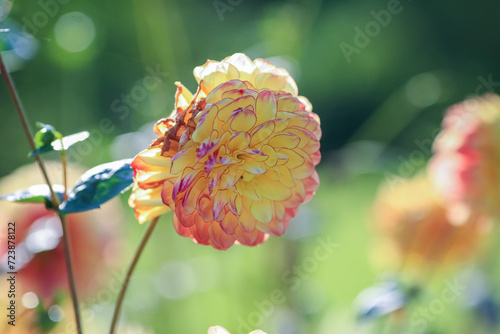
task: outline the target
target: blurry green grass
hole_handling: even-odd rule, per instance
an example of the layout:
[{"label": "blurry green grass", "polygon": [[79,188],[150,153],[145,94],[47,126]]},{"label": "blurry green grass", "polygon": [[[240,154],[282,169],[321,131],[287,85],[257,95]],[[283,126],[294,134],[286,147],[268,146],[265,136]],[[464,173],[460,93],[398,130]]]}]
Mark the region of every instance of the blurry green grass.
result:
[{"label": "blurry green grass", "polygon": [[[319,221],[305,221],[307,225],[316,226],[314,235],[298,240],[291,240],[285,236],[280,238],[272,237],[265,243],[257,247],[234,246],[225,252],[215,250],[210,247],[195,244],[189,239],[178,236],[171,223],[171,213],[162,217],[140,261],[125,300],[124,317],[128,322],[139,323],[151,328],[157,333],[205,333],[209,326],[222,325],[235,334],[243,318],[246,322],[258,309],[254,303],[262,303],[269,299],[273,290],[278,289],[284,293],[285,299],[283,303],[278,303],[260,327],[274,334],[273,328],[283,312],[294,314],[304,332],[313,332],[332,310],[349,310],[353,300],[360,291],[374,282],[375,275],[368,261],[371,239],[367,223],[369,210],[380,176],[362,176],[349,181],[335,182],[329,178],[328,170],[320,170],[321,185],[316,195],[304,210],[315,214],[303,219],[315,219]],[[193,270],[195,285],[203,285],[207,281],[216,283],[207,291],[200,291],[195,287],[193,292],[183,299],[166,299],[161,297],[155,286],[162,267],[169,261],[179,261],[189,266]],[[327,238],[340,246],[324,261],[318,261],[318,268],[306,276],[295,291],[281,277],[293,264],[300,265],[305,258],[313,256],[318,237]],[[134,221],[132,210],[128,210],[128,219],[124,227],[128,232],[123,266],[127,266],[145,228]]]}]

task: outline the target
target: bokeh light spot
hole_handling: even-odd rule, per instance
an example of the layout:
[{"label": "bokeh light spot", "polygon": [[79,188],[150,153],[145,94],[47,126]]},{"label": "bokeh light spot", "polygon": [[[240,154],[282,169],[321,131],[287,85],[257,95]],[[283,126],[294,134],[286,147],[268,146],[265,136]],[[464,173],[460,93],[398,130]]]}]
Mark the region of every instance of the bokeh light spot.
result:
[{"label": "bokeh light spot", "polygon": [[53,249],[59,244],[60,238],[62,235],[62,228],[59,221],[56,217],[46,216],[38,219],[30,228],[28,236],[26,238],[26,243],[28,250],[33,253],[37,253]]},{"label": "bokeh light spot", "polygon": [[415,76],[409,80],[406,86],[406,95],[409,101],[414,105],[418,107],[427,107],[437,102],[441,94],[442,90],[440,81],[438,77],[433,74],[429,73],[424,73]]},{"label": "bokeh light spot", "polygon": [[49,319],[55,322],[60,322],[64,317],[64,313],[63,309],[59,306],[57,305],[53,305],[49,308],[48,313]]},{"label": "bokeh light spot", "polygon": [[86,15],[80,12],[71,12],[61,16],[57,22],[54,28],[55,39],[58,45],[67,51],[74,53],[83,51],[92,43],[95,38],[96,34],[94,23],[92,19]]},{"label": "bokeh light spot", "polygon": [[28,292],[24,294],[22,298],[22,302],[23,306],[29,309],[36,308],[34,307],[38,306],[39,302],[38,296],[33,292]]},{"label": "bokeh light spot", "polygon": [[160,271],[155,282],[156,290],[164,297],[168,299],[183,299],[189,296],[194,291],[196,282],[193,270],[191,266],[185,263],[178,261],[172,261],[167,263],[166,263]]}]

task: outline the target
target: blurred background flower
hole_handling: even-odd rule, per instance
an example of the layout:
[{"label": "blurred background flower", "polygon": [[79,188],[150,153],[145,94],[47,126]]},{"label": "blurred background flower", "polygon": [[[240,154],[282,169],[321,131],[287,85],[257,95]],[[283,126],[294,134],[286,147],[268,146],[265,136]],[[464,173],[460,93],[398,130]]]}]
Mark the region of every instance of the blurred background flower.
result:
[{"label": "blurred background flower", "polygon": [[410,179],[402,181],[394,185],[382,184],[374,204],[374,227],[381,237],[376,246],[376,251],[371,258],[379,265],[385,263],[385,267],[397,270],[402,266],[416,274],[428,275],[428,269],[435,269],[451,264],[462,263],[475,256],[479,250],[485,246],[487,233],[490,232],[492,220],[490,216],[476,212],[471,213],[467,220],[460,225],[455,225],[447,218],[446,209],[432,183],[424,172]]},{"label": "blurred background flower", "polygon": [[[72,322],[67,273],[62,241],[62,229],[60,221],[55,213],[46,209],[44,204],[13,203],[0,201],[0,219],[5,222],[15,222],[16,226],[15,240],[16,244],[16,256],[15,263],[17,274],[16,288],[18,315],[27,310],[24,317],[31,320],[19,319],[19,326],[28,326],[32,323],[49,323],[40,325],[49,327],[50,322],[54,325],[64,320],[66,315],[70,315],[68,321]],[[117,269],[121,262],[119,238],[121,234],[117,229],[121,219],[121,203],[115,200],[103,206],[102,210],[69,215],[67,219],[76,286],[81,302],[93,297],[111,277],[111,272]],[[43,179],[37,166],[33,163],[19,168],[9,175],[0,180],[0,194],[7,194],[32,185],[43,183]],[[62,184],[62,169],[60,163],[48,161],[47,166],[52,182]],[[7,230],[3,229],[0,233],[0,241],[3,246],[1,269],[2,274],[7,273]],[[68,167],[69,185],[73,184],[85,170],[80,166],[72,165]],[[46,319],[42,319],[43,313],[37,312],[44,307]],[[1,284],[2,288],[8,289],[4,280]]]},{"label": "blurred background flower", "polygon": [[458,224],[464,223],[474,211],[481,211],[496,216],[500,215],[500,96],[493,94],[466,100],[449,108],[443,120],[443,128],[436,140],[434,147],[435,153],[430,165],[430,171],[437,188],[445,199],[450,207],[448,214],[451,220]]}]

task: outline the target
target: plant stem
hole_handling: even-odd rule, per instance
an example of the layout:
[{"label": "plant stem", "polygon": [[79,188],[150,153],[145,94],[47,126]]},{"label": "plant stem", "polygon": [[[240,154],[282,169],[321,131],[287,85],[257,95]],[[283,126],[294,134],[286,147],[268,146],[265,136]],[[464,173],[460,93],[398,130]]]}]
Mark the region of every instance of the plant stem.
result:
[{"label": "plant stem", "polygon": [[68,199],[67,182],[67,158],[65,150],[64,152],[64,148],[63,146],[63,151],[61,151],[61,159],[63,171],[63,184],[64,188],[63,201],[65,201]]},{"label": "plant stem", "polygon": [[[31,150],[35,150],[36,146],[33,140],[31,128],[30,127],[20,98],[18,94],[13,81],[10,75],[6,69],[1,53],[0,54],[0,71],[5,80],[6,84],[15,106],[23,128],[25,134],[28,140]],[[51,192],[52,200],[53,204],[58,204],[59,202],[57,197],[53,189],[46,170],[42,160],[40,156],[36,154],[35,159]]]},{"label": "plant stem", "polygon": [[114,334],[116,328],[119,315],[121,307],[130,279],[138,261],[159,219],[159,217],[155,217],[151,222],[148,228],[143,236],[138,248],[135,253],[134,257],[129,267],[125,278],[118,296],[113,316],[110,330],[110,334]]},{"label": "plant stem", "polygon": [[65,215],[58,213],[62,226],[63,231],[63,235],[62,237],[64,245],[65,260],[66,264],[68,278],[71,297],[72,297],[73,309],[74,309],[77,332],[80,334],[82,333],[82,329],[81,320],[79,312],[79,307],[76,289],[74,277],[74,273],[71,259],[70,246]]},{"label": "plant stem", "polygon": [[[1,53],[0,54],[0,71],[3,76],[21,122],[25,134],[32,151],[36,148],[28,121],[21,100],[10,75],[5,66]],[[82,332],[81,320],[80,315],[72,266],[65,216],[58,212],[58,215],[61,221],[63,232],[63,238],[65,258],[68,276],[70,291],[73,304],[77,333],[81,334]],[[38,154],[35,159],[49,188],[51,195],[53,206],[57,212],[60,204],[58,197],[54,191],[42,159]]]}]

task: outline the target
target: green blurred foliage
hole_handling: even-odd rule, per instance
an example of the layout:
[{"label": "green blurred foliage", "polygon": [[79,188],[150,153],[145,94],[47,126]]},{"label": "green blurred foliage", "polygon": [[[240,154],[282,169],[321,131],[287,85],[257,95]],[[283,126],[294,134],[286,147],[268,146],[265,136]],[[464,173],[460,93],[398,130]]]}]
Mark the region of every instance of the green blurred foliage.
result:
[{"label": "green blurred foliage", "polygon": [[[435,1],[400,1],[401,11],[391,16],[390,22],[348,61],[340,48],[342,42],[355,46],[356,26],[362,30],[375,19],[372,13],[387,10],[390,1],[345,0],[339,1],[231,1],[238,4],[222,13],[217,11],[213,1],[134,0],[121,2],[44,0],[28,2],[15,1],[10,17],[34,35],[39,44],[39,52],[20,69],[12,73],[32,125],[37,121],[50,123],[65,134],[88,130],[98,144],[79,162],[89,167],[111,160],[110,145],[115,137],[167,116],[173,108],[175,81],[180,81],[193,91],[197,86],[191,70],[209,59],[219,60],[236,52],[244,52],[252,58],[269,58],[286,65],[298,83],[300,94],[308,97],[322,121],[324,159],[321,165],[322,186],[306,213],[301,219],[316,228],[304,239],[274,238],[256,248],[238,247],[222,252],[196,245],[174,232],[169,215],[163,217],[145,253],[126,299],[124,317],[128,322],[144,324],[159,333],[204,333],[209,326],[219,324],[236,333],[241,318],[245,319],[258,309],[254,303],[267,300],[274,289],[282,290],[286,298],[264,322],[263,329],[271,329],[281,319],[294,319],[298,333],[362,333],[364,329],[343,324],[353,320],[352,301],[360,291],[376,281],[376,272],[369,263],[370,242],[369,209],[381,177],[377,174],[333,181],[330,153],[355,140],[371,140],[395,146],[403,152],[415,150],[415,140],[432,140],[446,107],[476,93],[500,88],[495,85],[486,88],[481,80],[500,82],[500,45],[494,38],[500,27],[498,17],[500,2],[490,0],[479,2],[443,0]],[[28,146],[4,83],[0,87],[2,137],[10,140],[0,145],[0,177],[27,163]],[[216,282],[206,291],[201,288],[183,299],[164,299],[154,286],[162,267],[170,260],[193,264],[197,285],[211,278]],[[294,292],[282,279],[283,274],[312,255],[319,236],[330,236],[339,247],[335,254],[327,259]],[[128,261],[145,227],[137,225],[130,210],[125,224],[128,234],[123,267]],[[123,99],[154,72],[159,84],[147,91],[147,96],[132,107]],[[63,15],[75,12],[86,14],[72,18],[81,25],[64,26]],[[356,157],[354,165],[364,165],[364,157]],[[447,327],[447,321],[435,323],[437,327]],[[80,45],[87,45],[81,51],[73,52]],[[451,308],[453,316],[461,313]]]},{"label": "green blurred foliage", "polygon": [[[393,14],[375,36],[369,38],[369,44],[350,56],[349,64],[340,47],[342,42],[355,46],[356,26],[364,31],[367,24],[375,20],[373,12],[379,13],[387,9],[391,1],[220,1],[228,6],[218,11],[213,1],[132,1],[119,4],[49,0],[37,2],[15,2],[10,16],[39,41],[39,50],[34,58],[13,74],[32,123],[36,121],[48,122],[67,133],[93,129],[102,118],[110,118],[115,127],[113,131],[104,135],[104,144],[120,133],[137,130],[141,125],[167,115],[173,107],[174,81],[181,81],[193,91],[196,86],[191,70],[209,59],[219,60],[235,52],[244,52],[253,58],[259,57],[285,60],[298,83],[301,93],[313,102],[314,109],[321,117],[324,129],[323,153],[338,148],[350,140],[355,132],[395,94],[404,90],[411,78],[422,73],[433,73],[438,81],[439,91],[437,100],[417,110],[415,117],[407,121],[394,137],[402,147],[411,147],[416,132],[438,125],[444,107],[475,93],[479,77],[491,76],[493,81],[500,80],[499,45],[492,39],[500,24],[496,18],[500,4],[493,1],[471,2],[444,0],[431,3],[415,1],[400,1],[400,13]],[[3,156],[8,156],[0,168],[0,175],[5,175],[25,161],[26,144],[19,131],[19,124],[6,90],[0,91],[3,120],[1,126],[6,138],[17,132],[19,140],[1,148]],[[147,68],[167,73],[159,86],[149,92],[147,98],[126,114],[117,109],[124,104],[115,104],[149,73]],[[405,116],[410,103],[405,95],[400,100],[388,106],[381,120],[383,124]],[[64,13],[82,12],[91,23],[79,21],[80,25],[64,25]],[[366,133],[358,133],[357,139],[379,140],[376,135],[383,127],[378,124]],[[84,43],[90,40],[89,46],[78,52],[67,51],[60,43]],[[107,157],[105,153],[91,155],[86,163],[93,164],[101,162]]]}]

